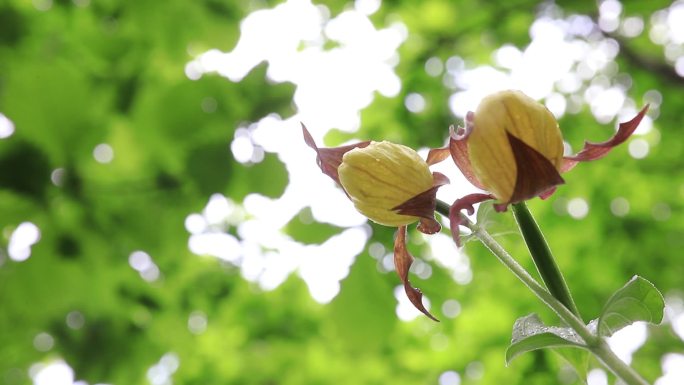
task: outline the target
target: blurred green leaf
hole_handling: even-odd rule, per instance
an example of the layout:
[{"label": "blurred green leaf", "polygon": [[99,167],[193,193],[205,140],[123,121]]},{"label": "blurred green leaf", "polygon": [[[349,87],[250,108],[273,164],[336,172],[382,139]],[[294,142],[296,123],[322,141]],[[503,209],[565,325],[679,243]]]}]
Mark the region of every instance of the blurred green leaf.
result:
[{"label": "blurred green leaf", "polygon": [[220,142],[207,144],[199,147],[190,152],[187,165],[187,170],[189,177],[195,181],[199,189],[199,191],[208,196],[214,193],[224,192],[228,186],[235,168],[241,167],[231,159],[228,149],[228,142]]},{"label": "blurred green leaf", "polygon": [[[249,193],[258,193],[271,198],[277,198],[282,194],[287,186],[288,180],[288,175],[284,165],[275,154],[267,153],[261,162],[254,164],[239,165],[234,163],[231,170],[232,174],[229,178],[227,189],[231,198],[241,200]],[[228,174],[228,169],[224,171]]]},{"label": "blurred green leaf", "polygon": [[39,201],[43,199],[46,191],[50,183],[50,174],[51,170],[49,161],[45,155],[39,148],[29,143],[23,142],[18,142],[5,151],[0,152],[0,188],[12,190],[16,193],[25,195]]},{"label": "blurred green leaf", "polygon": [[393,330],[397,321],[394,309],[396,302],[394,295],[394,287],[385,280],[383,274],[378,271],[375,260],[366,254],[358,256],[349,274],[341,283],[341,289],[339,295],[332,301],[330,310],[335,330],[340,342],[348,349],[355,351],[362,351],[377,350],[392,339]]},{"label": "blurred green leaf", "polygon": [[637,321],[645,321],[651,323],[657,324],[662,321],[664,308],[664,300],[661,293],[658,290],[651,282],[639,276],[634,276],[630,281],[612,295],[606,303],[598,320],[597,329],[599,335],[608,337],[623,328]]},{"label": "blurred green leaf", "polygon": [[339,227],[332,225],[323,223],[315,222],[311,212],[311,208],[307,207],[303,209],[288,222],[283,229],[285,233],[291,236],[296,241],[308,244],[320,244],[324,242],[332,236],[339,233],[341,229]]}]

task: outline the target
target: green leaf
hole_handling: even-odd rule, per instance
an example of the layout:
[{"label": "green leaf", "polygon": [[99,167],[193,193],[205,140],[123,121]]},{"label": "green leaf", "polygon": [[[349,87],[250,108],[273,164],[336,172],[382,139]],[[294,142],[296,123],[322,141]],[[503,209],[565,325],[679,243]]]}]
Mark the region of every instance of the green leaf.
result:
[{"label": "green leaf", "polygon": [[597,328],[599,336],[610,336],[619,330],[637,321],[644,321],[657,324],[661,322],[663,317],[664,301],[662,295],[652,283],[642,277],[634,276],[627,284],[615,292],[607,302],[603,309],[599,318]]},{"label": "green leaf", "polygon": [[591,353],[587,350],[583,349],[572,349],[562,348],[560,349],[554,349],[554,352],[564,359],[575,371],[578,377],[578,380],[583,384],[587,384],[587,380],[589,365],[589,361],[591,357]]},{"label": "green leaf", "polygon": [[548,326],[543,323],[536,314],[532,314],[517,319],[513,326],[512,341],[506,352],[506,361],[507,365],[516,357],[522,353],[545,348],[585,348],[584,342],[572,329],[554,326]]}]

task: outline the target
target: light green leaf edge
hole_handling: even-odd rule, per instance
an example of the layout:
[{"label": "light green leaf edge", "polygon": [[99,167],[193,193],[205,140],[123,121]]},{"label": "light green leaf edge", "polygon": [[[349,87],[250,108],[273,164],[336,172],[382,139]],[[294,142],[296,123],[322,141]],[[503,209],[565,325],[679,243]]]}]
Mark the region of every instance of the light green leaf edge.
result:
[{"label": "light green leaf edge", "polygon": [[606,303],[598,319],[597,332],[599,336],[609,337],[619,330],[637,321],[645,321],[650,323],[659,324],[662,320],[665,303],[662,295],[652,283],[641,277],[635,275],[632,279],[614,293]]},{"label": "light green leaf edge", "polygon": [[544,325],[536,314],[530,314],[515,321],[513,329],[511,345],[506,349],[506,365],[509,365],[512,360],[523,353],[544,348],[586,348],[582,340],[572,329],[560,327]]}]

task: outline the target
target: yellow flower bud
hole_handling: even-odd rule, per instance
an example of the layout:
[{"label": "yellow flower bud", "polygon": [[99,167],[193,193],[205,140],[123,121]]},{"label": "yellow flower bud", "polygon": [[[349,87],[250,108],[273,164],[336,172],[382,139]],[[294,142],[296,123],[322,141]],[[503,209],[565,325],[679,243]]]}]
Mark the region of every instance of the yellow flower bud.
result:
[{"label": "yellow flower bud", "polygon": [[433,177],[426,162],[413,150],[405,146],[384,141],[382,142],[373,142],[365,148],[356,148],[345,153],[338,169],[340,183],[350,197],[358,211],[373,221],[383,225],[392,226],[402,226],[417,221],[418,217],[396,213],[393,209],[399,205],[433,187]]},{"label": "yellow flower bud", "polygon": [[[551,173],[554,169],[559,172],[563,161],[563,143],[561,133],[556,120],[549,110],[539,103],[519,91],[502,91],[483,98],[474,115],[473,128],[468,138],[468,151],[474,174],[484,187],[503,203],[513,203],[533,196],[515,196],[520,190],[521,173],[525,174],[525,191],[538,194],[562,182],[559,176],[552,178],[547,174],[536,174],[539,169],[539,160],[545,158],[550,163]],[[510,135],[542,156],[522,160],[519,151],[517,158],[512,147]]]}]

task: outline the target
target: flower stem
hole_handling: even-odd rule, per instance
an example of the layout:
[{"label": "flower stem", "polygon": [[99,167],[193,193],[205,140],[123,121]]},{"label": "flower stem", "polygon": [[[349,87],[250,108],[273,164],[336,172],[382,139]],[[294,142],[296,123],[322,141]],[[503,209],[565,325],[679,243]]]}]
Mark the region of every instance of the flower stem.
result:
[{"label": "flower stem", "polygon": [[580,318],[541,285],[514,259],[482,228],[468,220],[466,225],[490,251],[524,283],[533,293],[556,313],[562,321],[575,331],[584,341],[587,347],[604,365],[627,385],[649,385],[644,379],[628,365],[618,358],[610,349],[605,341],[591,332]]},{"label": "flower stem", "polygon": [[[544,303],[557,314],[562,321],[577,333],[583,340],[586,346],[607,368],[627,385],[649,385],[646,381],[635,371],[612,352],[605,340],[592,333],[580,318],[533,278],[491,235],[484,229],[463,216],[463,222],[484,245],[521,281]],[[436,211],[448,218],[449,212],[449,206],[445,203],[438,200]]]},{"label": "flower stem", "polygon": [[512,210],[517,223],[537,269],[544,283],[552,295],[567,307],[572,312],[581,319],[581,316],[571,295],[568,287],[563,276],[539,227],[524,202],[520,202],[512,205]]},{"label": "flower stem", "polygon": [[605,340],[600,339],[598,345],[589,348],[592,353],[602,362],[604,366],[610,370],[627,385],[649,385],[649,383],[644,379],[635,370],[620,359],[610,348]]},{"label": "flower stem", "polygon": [[441,200],[437,199],[436,202],[436,206],[435,211],[439,212],[440,214],[446,218],[449,218],[450,209],[450,205],[449,205],[445,202]]},{"label": "flower stem", "polygon": [[543,302],[557,314],[561,320],[574,330],[585,342],[589,346],[597,345],[599,340],[586,326],[583,321],[572,312],[561,302],[528,273],[486,230],[466,218],[465,224],[474,234],[497,258]]}]

